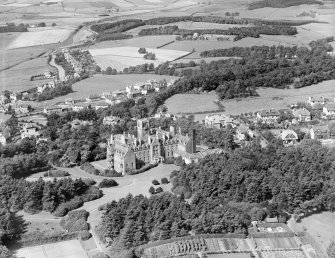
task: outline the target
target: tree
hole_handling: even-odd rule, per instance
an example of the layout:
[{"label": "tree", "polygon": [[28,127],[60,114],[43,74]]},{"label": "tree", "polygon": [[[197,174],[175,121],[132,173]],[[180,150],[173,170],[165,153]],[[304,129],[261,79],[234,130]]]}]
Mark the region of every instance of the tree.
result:
[{"label": "tree", "polygon": [[38,24],[38,27],[46,27],[46,23],[44,22],[42,22]]},{"label": "tree", "polygon": [[160,185],[159,181],[155,179],[152,181],[153,186],[154,185]]},{"label": "tree", "polygon": [[139,48],[138,53],[142,54],[146,54],[147,52],[148,51],[144,48]]},{"label": "tree", "polygon": [[152,185],[149,189],[149,193],[151,194],[155,194],[155,189]]},{"label": "tree", "polygon": [[97,65],[96,64],[95,71],[99,73],[101,72],[101,67]]},{"label": "tree", "polygon": [[55,27],[56,25],[56,23],[52,23],[52,27]]},{"label": "tree", "polygon": [[159,193],[163,192],[163,189],[160,187],[159,187],[156,189],[156,193]]},{"label": "tree", "polygon": [[164,184],[168,184],[169,182],[169,180],[165,177],[161,179],[161,183]]},{"label": "tree", "polygon": [[111,75],[113,71],[111,67],[107,67],[105,72],[106,72],[107,75]]},{"label": "tree", "polygon": [[327,253],[329,257],[330,258],[335,258],[335,243],[333,240],[328,247],[327,249]]}]

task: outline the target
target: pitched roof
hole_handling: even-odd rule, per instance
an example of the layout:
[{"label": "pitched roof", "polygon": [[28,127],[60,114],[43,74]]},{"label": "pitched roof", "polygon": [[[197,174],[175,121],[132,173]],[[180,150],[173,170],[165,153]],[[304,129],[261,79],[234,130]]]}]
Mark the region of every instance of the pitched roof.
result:
[{"label": "pitched roof", "polygon": [[325,105],[325,108],[329,111],[335,111],[335,103],[329,103]]},{"label": "pitched roof", "polygon": [[292,114],[295,116],[300,116],[298,115],[305,116],[310,116],[310,112],[306,109],[304,108],[300,108],[302,109],[296,109],[292,110]]},{"label": "pitched roof", "polygon": [[274,116],[280,116],[280,115],[279,111],[275,110],[263,110],[258,113],[263,117]]},{"label": "pitched roof", "polygon": [[296,133],[292,130],[284,130],[281,134],[282,141],[283,140],[287,140],[298,139],[298,137]]},{"label": "pitched roof", "polygon": [[321,133],[328,133],[330,132],[329,127],[328,125],[320,125],[312,127],[313,131],[315,132],[319,131]]}]

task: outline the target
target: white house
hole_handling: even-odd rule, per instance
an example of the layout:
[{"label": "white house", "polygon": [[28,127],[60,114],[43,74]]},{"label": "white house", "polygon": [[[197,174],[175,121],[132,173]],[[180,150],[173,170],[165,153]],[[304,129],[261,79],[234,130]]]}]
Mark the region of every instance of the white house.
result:
[{"label": "white house", "polygon": [[334,116],[335,114],[335,103],[330,103],[326,104],[323,108],[323,112],[325,116]]},{"label": "white house", "polygon": [[20,131],[21,135],[21,139],[35,137],[39,137],[40,135],[40,134],[37,129],[36,127],[22,127],[24,128]]},{"label": "white house", "polygon": [[325,103],[325,98],[323,96],[319,97],[315,97],[309,96],[308,101],[307,99],[307,103],[308,103],[313,107],[317,105],[324,105]]},{"label": "white house", "polygon": [[1,145],[5,146],[6,144],[6,140],[5,136],[1,133],[0,134],[0,145]]},{"label": "white house", "polygon": [[237,126],[236,125],[235,122],[231,117],[224,114],[215,114],[213,115],[207,115],[205,118],[205,124],[207,127],[214,128],[220,128],[225,127],[229,124],[233,127]]},{"label": "white house", "polygon": [[298,120],[296,121],[303,122],[307,122],[311,121],[311,115],[309,111],[305,108],[300,108],[302,109],[293,109],[292,111],[292,115]]},{"label": "white house", "polygon": [[293,145],[297,143],[298,139],[298,135],[292,130],[284,130],[281,134],[281,139],[283,142],[283,144],[285,147]]},{"label": "white house", "polygon": [[280,116],[280,115],[279,111],[275,110],[263,110],[257,113],[257,119],[261,121],[263,123],[276,123],[278,120]]},{"label": "white house", "polygon": [[106,116],[108,117],[104,117],[103,122],[104,125],[111,125],[113,126],[119,123],[122,119],[118,117],[112,116]]}]

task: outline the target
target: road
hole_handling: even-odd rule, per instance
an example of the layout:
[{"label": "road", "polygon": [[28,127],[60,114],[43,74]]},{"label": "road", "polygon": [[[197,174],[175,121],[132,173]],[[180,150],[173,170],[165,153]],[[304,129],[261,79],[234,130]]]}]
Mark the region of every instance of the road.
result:
[{"label": "road", "polygon": [[55,63],[55,57],[56,57],[54,53],[52,53],[52,57],[50,63],[51,66],[55,67],[58,71],[58,76],[60,80],[65,80],[66,75],[65,72],[64,68],[60,66]]}]

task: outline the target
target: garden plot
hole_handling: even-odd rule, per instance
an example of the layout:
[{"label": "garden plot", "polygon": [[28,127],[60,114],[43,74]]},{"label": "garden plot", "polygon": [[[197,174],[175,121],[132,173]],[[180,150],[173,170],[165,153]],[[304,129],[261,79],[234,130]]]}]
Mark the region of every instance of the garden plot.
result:
[{"label": "garden plot", "polygon": [[55,29],[51,30],[37,31],[32,32],[28,32],[20,34],[9,46],[8,48],[11,49],[26,47],[34,46],[51,44],[55,43],[59,43],[63,41],[70,35],[71,31],[72,30],[66,29]]},{"label": "garden plot", "polygon": [[118,70],[121,70],[126,67],[139,65],[147,63],[153,63],[156,65],[163,63],[167,61],[172,61],[180,57],[187,55],[190,52],[184,51],[180,51],[163,49],[159,49],[147,48],[147,52],[155,53],[156,56],[156,60],[149,60],[145,59],[143,54],[138,53],[138,47],[114,47],[116,48],[94,49],[90,49],[89,51],[94,58],[98,65],[103,69],[107,68],[109,66]]}]

